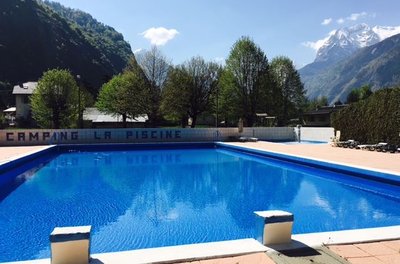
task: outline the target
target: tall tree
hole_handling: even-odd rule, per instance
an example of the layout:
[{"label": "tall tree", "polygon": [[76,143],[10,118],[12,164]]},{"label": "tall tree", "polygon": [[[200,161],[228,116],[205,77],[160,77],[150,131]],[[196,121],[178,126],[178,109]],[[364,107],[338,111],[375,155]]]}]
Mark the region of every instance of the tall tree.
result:
[{"label": "tall tree", "polygon": [[[220,70],[220,66],[218,64],[211,62],[205,62],[203,58],[199,57],[195,57],[181,65],[177,66],[171,73],[167,81],[165,89],[163,93],[163,99],[162,108],[167,115],[172,115],[176,118],[180,117],[182,121],[188,117],[192,119],[192,127],[196,127],[197,117],[211,106],[211,95],[215,92],[218,82]],[[181,124],[185,125],[186,121]]]},{"label": "tall tree", "polygon": [[358,102],[360,97],[359,92],[359,90],[357,89],[353,89],[347,96],[347,101],[346,99],[347,104]]},{"label": "tall tree", "polygon": [[364,85],[364,86],[354,89],[348,94],[347,98],[347,102],[348,104],[358,102],[358,101],[367,99],[368,97],[372,95],[372,93],[370,85]]},{"label": "tall tree", "polygon": [[140,115],[144,114],[148,112],[150,103],[148,93],[148,87],[146,81],[138,71],[127,71],[122,74],[115,76],[107,83],[103,85],[97,99],[96,106],[99,110],[109,114],[118,115],[122,115],[123,127],[127,127],[127,118],[136,118]]},{"label": "tall tree", "polygon": [[286,125],[290,118],[301,117],[302,112],[305,108],[306,102],[304,87],[301,81],[299,74],[295,68],[294,64],[290,59],[286,57],[280,56],[272,60],[271,65],[270,71],[275,83],[277,87],[280,92],[280,108],[278,122],[279,125]]},{"label": "tall tree", "polygon": [[78,87],[74,78],[69,71],[56,69],[45,72],[39,81],[36,89],[31,97],[31,108],[33,117],[39,126],[43,128],[52,128],[56,129],[61,128],[67,128],[72,127],[76,124],[78,112]]},{"label": "tall tree", "polygon": [[309,111],[316,110],[321,107],[330,105],[328,103],[328,99],[326,96],[322,96],[322,97],[315,98],[310,100],[311,99],[306,99],[306,106],[305,111]]},{"label": "tall tree", "polygon": [[175,122],[180,122],[182,127],[186,127],[188,123],[188,116],[187,109],[189,109],[190,93],[190,82],[191,84],[190,76],[184,69],[182,66],[178,66],[171,69],[168,76],[166,83],[165,88],[162,92],[161,111],[164,115],[166,119],[171,120]]},{"label": "tall tree", "polygon": [[242,37],[234,44],[226,63],[226,69],[223,77],[221,94],[231,98],[221,98],[221,102],[229,102],[234,110],[237,119],[244,118],[247,126],[252,126],[256,119],[256,115],[257,111],[265,112],[267,99],[270,91],[269,72],[269,67],[267,58],[264,52],[248,37]]},{"label": "tall tree", "polygon": [[160,117],[159,111],[160,105],[161,95],[161,91],[163,90],[169,71],[171,67],[171,63],[162,53],[155,45],[151,49],[143,53],[139,53],[136,57],[137,61],[139,65],[143,71],[150,85],[151,104],[151,108],[149,114],[149,121],[153,126],[156,125]]}]

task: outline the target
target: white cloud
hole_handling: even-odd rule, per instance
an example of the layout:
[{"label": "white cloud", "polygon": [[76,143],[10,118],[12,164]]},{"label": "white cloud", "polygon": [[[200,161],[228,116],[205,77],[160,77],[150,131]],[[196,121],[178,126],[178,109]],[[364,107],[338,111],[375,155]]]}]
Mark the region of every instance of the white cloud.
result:
[{"label": "white cloud", "polygon": [[332,18],[327,18],[326,20],[325,18],[321,24],[321,25],[325,25],[323,26],[328,25],[332,22]]},{"label": "white cloud", "polygon": [[167,42],[175,38],[179,33],[176,29],[169,29],[162,27],[157,27],[159,28],[151,27],[139,35],[141,35],[145,38],[149,40],[152,45],[161,46],[165,45]]},{"label": "white cloud", "polygon": [[347,16],[347,20],[353,21],[357,21],[359,18],[364,17],[368,15],[366,12],[363,12],[359,13],[355,13],[351,14],[348,18]]},{"label": "white cloud", "polygon": [[339,24],[343,24],[345,21],[345,19],[344,18],[340,18],[335,21]]},{"label": "white cloud", "polygon": [[141,52],[143,49],[141,48],[139,48],[133,51],[134,54]]},{"label": "white cloud", "polygon": [[[353,13],[349,16],[345,18],[342,17],[336,20],[337,24],[340,24],[338,25],[345,23],[347,21],[356,21],[360,19],[361,18],[368,16],[368,13],[366,12],[362,12],[360,13]],[[369,16],[373,17],[377,15],[376,14],[372,14]]]},{"label": "white cloud", "polygon": [[334,30],[330,32],[329,33],[325,38],[312,42],[314,41],[310,41],[304,42],[301,44],[306,47],[314,49],[316,53],[319,50],[331,36],[335,34],[336,30]]}]

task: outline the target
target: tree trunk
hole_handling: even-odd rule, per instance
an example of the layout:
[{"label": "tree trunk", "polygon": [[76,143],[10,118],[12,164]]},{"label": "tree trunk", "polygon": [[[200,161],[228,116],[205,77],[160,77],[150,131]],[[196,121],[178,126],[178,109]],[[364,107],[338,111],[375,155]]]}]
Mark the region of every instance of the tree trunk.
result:
[{"label": "tree trunk", "polygon": [[192,116],[192,121],[191,128],[195,128],[197,119],[197,115],[193,115],[195,116]]},{"label": "tree trunk", "polygon": [[181,119],[181,124],[182,128],[185,128],[187,126],[188,122],[187,117],[186,116],[182,116]]},{"label": "tree trunk", "polygon": [[60,119],[59,112],[57,111],[53,111],[52,121],[53,123],[53,129],[59,129],[60,127]]},{"label": "tree trunk", "polygon": [[122,114],[123,128],[127,128],[127,121],[126,123],[127,115],[126,114]]},{"label": "tree trunk", "polygon": [[246,116],[246,126],[248,127],[252,127],[254,123],[254,116],[250,114]]}]

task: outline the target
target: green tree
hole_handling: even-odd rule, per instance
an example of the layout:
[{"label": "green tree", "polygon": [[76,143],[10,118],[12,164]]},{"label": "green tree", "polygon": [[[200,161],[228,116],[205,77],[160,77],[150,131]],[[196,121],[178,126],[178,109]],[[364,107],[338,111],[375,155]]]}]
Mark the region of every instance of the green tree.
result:
[{"label": "green tree", "polygon": [[192,127],[196,127],[197,117],[211,107],[211,96],[216,90],[218,83],[220,70],[220,66],[218,64],[211,62],[205,62],[203,58],[199,57],[195,57],[181,65],[177,66],[171,73],[167,81],[163,96],[162,109],[165,114],[176,119],[181,119],[182,126],[186,125],[185,119],[189,117],[192,119]]},{"label": "green tree", "polygon": [[225,115],[233,117],[237,120],[243,117],[247,126],[252,126],[256,119],[256,114],[258,111],[265,112],[268,104],[271,100],[271,88],[269,76],[269,67],[267,58],[263,51],[248,37],[242,37],[234,44],[226,61],[226,67],[221,79],[221,107],[222,111],[229,109],[233,109],[234,113],[225,113]]},{"label": "green tree", "polygon": [[347,102],[348,104],[358,102],[358,101],[367,99],[368,97],[372,95],[372,93],[370,85],[364,85],[364,86],[357,88],[353,89],[348,95],[347,98]]},{"label": "green tree", "polygon": [[319,108],[324,106],[328,106],[328,99],[326,96],[322,96],[317,98],[309,100],[306,99],[306,104],[305,111],[310,111],[315,110]]},{"label": "green tree", "polygon": [[346,100],[347,104],[358,102],[360,97],[359,94],[359,90],[355,89],[353,89],[348,95]]},{"label": "green tree", "polygon": [[187,110],[190,106],[189,107],[190,95],[190,82],[191,84],[190,75],[183,69],[182,66],[174,67],[169,73],[165,87],[162,92],[161,111],[164,115],[167,120],[171,120],[175,122],[179,122],[183,128],[187,126],[188,115]]},{"label": "green tree", "polygon": [[12,94],[13,88],[11,84],[7,82],[4,82],[0,81],[0,109],[5,109],[7,108],[15,105],[15,99]]},{"label": "green tree", "polygon": [[163,90],[169,71],[171,67],[171,63],[162,53],[155,45],[151,49],[143,53],[139,53],[136,57],[138,63],[146,77],[149,82],[151,103],[151,108],[149,114],[149,121],[153,126],[157,124],[160,118],[159,110],[161,101],[161,91]]},{"label": "green tree", "polygon": [[360,100],[364,100],[370,97],[373,93],[371,90],[371,86],[369,85],[365,85],[360,88]]},{"label": "green tree", "polygon": [[400,88],[396,88],[380,90],[374,93],[366,99],[351,104],[333,115],[332,123],[335,129],[340,130],[344,139],[354,139],[366,143],[375,143],[383,141],[394,144],[400,144],[399,130],[400,124]]},{"label": "green tree", "polygon": [[278,123],[280,125],[286,125],[291,118],[300,118],[305,107],[306,101],[304,87],[301,81],[299,74],[295,68],[293,62],[289,58],[281,56],[273,59],[270,65],[270,72],[278,89],[280,97],[276,98],[279,102]]},{"label": "green tree", "polygon": [[73,76],[68,72],[70,71],[55,69],[45,72],[39,81],[36,89],[31,97],[31,102],[32,116],[39,126],[43,128],[52,128],[56,129],[61,128],[67,128],[75,126],[76,124],[78,112],[78,88]]},{"label": "green tree", "polygon": [[148,85],[143,77],[138,70],[134,71],[127,71],[121,74],[115,76],[107,83],[103,85],[100,91],[95,105],[99,110],[108,114],[117,115],[122,115],[123,127],[127,127],[127,118],[136,118],[141,115],[148,113],[150,104],[149,97]]}]

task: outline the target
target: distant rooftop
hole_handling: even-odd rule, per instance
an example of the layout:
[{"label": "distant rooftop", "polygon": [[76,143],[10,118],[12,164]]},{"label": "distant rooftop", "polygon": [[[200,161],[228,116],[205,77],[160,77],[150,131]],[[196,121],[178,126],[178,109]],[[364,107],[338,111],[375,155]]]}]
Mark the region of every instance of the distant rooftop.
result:
[{"label": "distant rooftop", "polygon": [[34,94],[33,93],[36,88],[38,83],[36,82],[28,82],[26,83],[25,83],[14,86],[13,90],[13,94],[28,95]]},{"label": "distant rooftop", "polygon": [[[122,122],[122,116],[120,115],[113,115],[104,113],[100,111],[96,108],[92,107],[93,108],[87,108],[84,110],[83,117],[84,120],[92,121],[94,123],[111,123]],[[147,114],[143,114],[133,119],[131,118],[127,118],[126,122],[138,123],[142,123],[147,122],[148,118]]]},{"label": "distant rooftop", "polygon": [[11,107],[3,111],[5,113],[9,113],[16,112],[16,107]]},{"label": "distant rooftop", "polygon": [[310,111],[304,113],[304,115],[314,115],[329,114],[333,112],[337,111],[344,108],[348,106],[348,104],[342,104],[344,105],[339,105],[327,106],[319,107],[318,109]]}]

